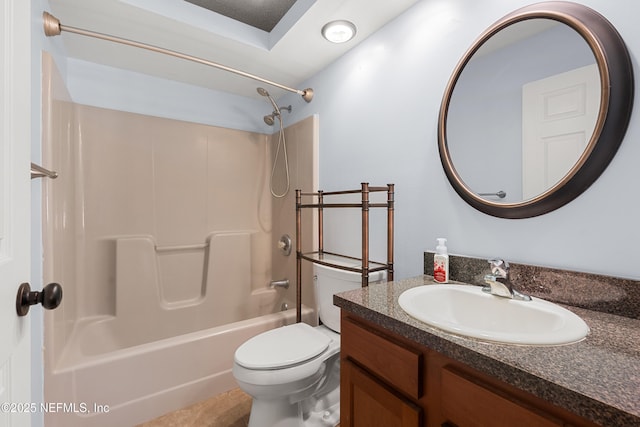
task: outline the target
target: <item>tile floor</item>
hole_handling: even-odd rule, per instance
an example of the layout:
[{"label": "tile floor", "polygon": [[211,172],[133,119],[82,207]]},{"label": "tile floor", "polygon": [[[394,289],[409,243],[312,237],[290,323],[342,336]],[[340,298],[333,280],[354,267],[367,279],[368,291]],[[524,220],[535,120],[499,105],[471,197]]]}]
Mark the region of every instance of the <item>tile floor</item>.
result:
[{"label": "tile floor", "polygon": [[251,397],[239,389],[234,389],[230,391],[182,409],[167,414],[145,423],[141,424],[135,427],[247,427],[248,425],[251,403]]},{"label": "tile floor", "polygon": [[245,427],[248,425],[251,402],[251,398],[239,389],[234,389],[227,392],[185,408],[172,412],[150,421],[139,425],[136,427]]}]

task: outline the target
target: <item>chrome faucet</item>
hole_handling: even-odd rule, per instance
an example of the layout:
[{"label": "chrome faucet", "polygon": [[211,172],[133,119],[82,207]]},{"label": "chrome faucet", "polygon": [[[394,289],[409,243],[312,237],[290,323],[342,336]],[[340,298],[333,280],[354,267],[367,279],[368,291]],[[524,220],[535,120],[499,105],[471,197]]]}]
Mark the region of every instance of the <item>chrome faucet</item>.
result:
[{"label": "chrome faucet", "polygon": [[488,261],[491,268],[491,274],[485,275],[484,280],[488,285],[482,288],[483,291],[497,296],[524,301],[530,301],[532,297],[520,293],[514,289],[510,279],[510,268],[508,262],[500,259],[492,259]]},{"label": "chrome faucet", "polygon": [[273,289],[278,287],[281,288],[288,289],[290,284],[288,279],[284,279],[282,280],[275,280],[270,282],[269,287],[269,288]]}]

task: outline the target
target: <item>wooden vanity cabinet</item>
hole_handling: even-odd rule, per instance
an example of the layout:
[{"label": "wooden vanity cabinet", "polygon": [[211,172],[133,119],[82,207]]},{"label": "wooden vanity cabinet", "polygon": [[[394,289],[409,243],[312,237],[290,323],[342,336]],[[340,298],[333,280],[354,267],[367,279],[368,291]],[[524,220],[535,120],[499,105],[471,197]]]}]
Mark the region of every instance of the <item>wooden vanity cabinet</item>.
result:
[{"label": "wooden vanity cabinet", "polygon": [[396,341],[392,337],[380,334],[376,329],[367,327],[350,319],[343,315],[341,327],[341,427],[418,427],[423,425],[424,415],[420,402],[425,390],[424,375],[424,355],[420,350]]},{"label": "wooden vanity cabinet", "polygon": [[455,427],[480,426],[503,427],[547,427],[556,426],[595,427],[593,423],[530,394],[489,376],[361,318],[343,311],[341,329],[341,427]]}]

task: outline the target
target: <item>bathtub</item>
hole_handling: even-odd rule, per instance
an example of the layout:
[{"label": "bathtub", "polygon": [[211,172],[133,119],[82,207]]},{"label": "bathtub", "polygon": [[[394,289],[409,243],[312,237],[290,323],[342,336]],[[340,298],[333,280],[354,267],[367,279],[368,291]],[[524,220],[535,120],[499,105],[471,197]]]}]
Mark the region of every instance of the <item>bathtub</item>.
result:
[{"label": "bathtub", "polygon": [[[231,372],[234,353],[237,347],[252,336],[267,330],[295,322],[295,309],[279,312],[214,328],[101,354],[93,354],[86,345],[84,354],[81,346],[71,346],[73,354],[65,354],[59,365],[50,377],[48,387],[73,388],[73,397],[71,402],[48,402],[50,411],[45,414],[45,426],[50,427],[90,427],[133,426],[237,387]],[[312,322],[313,310],[303,306],[303,320]]]},{"label": "bathtub", "polygon": [[[264,331],[295,322],[295,310],[282,310],[283,304],[294,307],[288,292],[263,286],[265,279],[257,274],[256,260],[270,257],[254,255],[262,247],[263,235],[252,231],[213,232],[200,244],[160,247],[152,236],[119,236],[103,241],[105,255],[96,259],[111,259],[111,269],[101,277],[112,278],[114,294],[112,305],[104,304],[108,313],[81,315],[76,311],[67,317],[64,311],[53,311],[48,325],[53,326],[47,342],[45,397],[48,403],[53,403],[52,411],[44,411],[46,427],[115,426],[133,426],[237,387],[231,372],[235,349],[252,336]],[[314,324],[313,310],[304,308],[305,321]],[[102,279],[94,273],[95,280]],[[65,280],[67,286],[73,281]]]}]

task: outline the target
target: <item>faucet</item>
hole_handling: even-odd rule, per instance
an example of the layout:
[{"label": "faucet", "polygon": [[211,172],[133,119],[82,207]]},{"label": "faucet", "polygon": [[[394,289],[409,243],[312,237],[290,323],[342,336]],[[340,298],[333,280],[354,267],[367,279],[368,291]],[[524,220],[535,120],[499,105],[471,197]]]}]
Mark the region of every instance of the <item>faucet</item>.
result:
[{"label": "faucet", "polygon": [[482,288],[483,291],[496,296],[525,301],[530,301],[532,297],[522,294],[514,289],[510,279],[510,268],[508,262],[501,259],[490,259],[489,262],[491,269],[491,274],[485,275],[484,280],[488,285]]},{"label": "faucet", "polygon": [[282,280],[275,280],[270,282],[269,287],[273,289],[277,287],[288,289],[290,284],[288,279],[284,279]]}]

